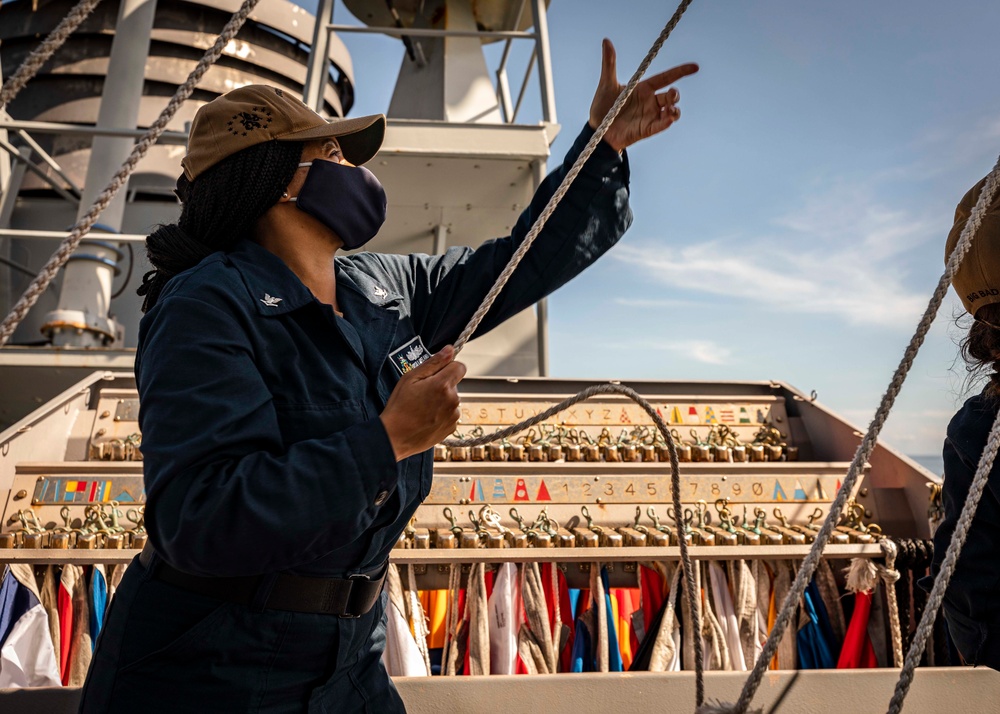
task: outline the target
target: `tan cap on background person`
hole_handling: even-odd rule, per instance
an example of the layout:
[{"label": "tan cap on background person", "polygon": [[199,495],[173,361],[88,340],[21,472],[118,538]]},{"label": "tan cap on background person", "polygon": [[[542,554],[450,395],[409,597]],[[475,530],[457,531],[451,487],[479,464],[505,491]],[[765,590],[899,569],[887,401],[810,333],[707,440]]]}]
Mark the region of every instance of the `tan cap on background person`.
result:
[{"label": "tan cap on background person", "polygon": [[337,118],[328,121],[312,110],[296,97],[281,89],[265,85],[250,85],[230,91],[202,106],[193,120],[188,141],[188,153],[181,161],[186,177],[191,181],[220,161],[248,147],[268,141],[303,141],[333,137],[338,138],[344,157],[354,165],[362,165],[376,154],[384,138],[386,118],[380,114],[345,119]]},{"label": "tan cap on background person", "polygon": [[[982,306],[1000,302],[1000,191],[998,191],[984,213],[981,225],[973,239],[969,250],[954,277],[952,283],[966,310],[973,315]],[[963,198],[956,208],[954,224],[947,239],[945,254],[946,263],[959,238],[987,180],[983,178]]]}]

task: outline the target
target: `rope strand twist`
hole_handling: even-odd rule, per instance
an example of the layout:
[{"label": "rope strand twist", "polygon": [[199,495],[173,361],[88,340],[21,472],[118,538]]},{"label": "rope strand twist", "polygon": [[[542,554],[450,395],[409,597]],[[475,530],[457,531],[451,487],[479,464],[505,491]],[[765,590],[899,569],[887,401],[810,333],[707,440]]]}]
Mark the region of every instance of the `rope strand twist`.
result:
[{"label": "rope strand twist", "polygon": [[12,76],[5,82],[0,90],[0,110],[7,106],[38,72],[41,68],[65,42],[69,37],[92,12],[102,0],[80,0],[52,31],[40,45],[28,55]]}]

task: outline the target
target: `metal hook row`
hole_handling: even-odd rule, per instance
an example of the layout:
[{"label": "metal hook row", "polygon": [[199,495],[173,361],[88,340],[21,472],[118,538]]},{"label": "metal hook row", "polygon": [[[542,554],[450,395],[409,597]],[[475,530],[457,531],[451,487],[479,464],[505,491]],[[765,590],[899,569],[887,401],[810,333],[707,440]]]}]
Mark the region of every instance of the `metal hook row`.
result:
[{"label": "metal hook row", "polygon": [[[83,519],[79,526],[73,527],[72,513],[68,505],[60,509],[63,525],[46,528],[40,523],[36,514],[31,509],[24,509],[17,512],[12,520],[21,526],[13,531],[0,534],[0,548],[103,549],[141,549],[146,544],[147,534],[144,525],[144,505],[122,512],[117,501],[112,501],[107,504],[91,504],[86,507]],[[129,529],[122,526],[121,519],[123,515],[135,526]]]},{"label": "metal hook row", "polygon": [[[755,506],[752,519],[744,506],[742,516],[734,514],[728,498],[716,500],[714,517],[706,501],[701,500],[677,518],[673,508],[667,508],[667,517],[674,525],[662,523],[654,506],[648,506],[645,513],[651,525],[642,522],[644,513],[638,505],[633,523],[619,526],[608,526],[595,523],[586,505],[580,507],[581,517],[574,517],[562,526],[543,508],[532,522],[528,522],[513,506],[508,513],[517,526],[512,528],[503,525],[499,514],[488,504],[467,513],[472,528],[460,526],[457,515],[447,506],[442,513],[451,526],[444,528],[417,528],[413,518],[396,547],[408,549],[593,547],[612,547],[677,546],[682,536],[689,545],[805,545],[814,541],[823,515],[822,508],[817,508],[807,517],[808,525],[791,524],[779,508],[773,508],[774,524],[768,523],[766,510]],[[862,523],[864,507],[852,502],[845,511],[845,522],[837,527],[830,542],[835,544],[872,543],[882,533],[878,525]]]},{"label": "metal hook row", "polygon": [[[670,462],[667,447],[659,432],[645,425],[622,430],[616,437],[605,426],[595,440],[583,429],[573,429],[560,425],[541,424],[514,440],[504,440],[486,445],[449,447],[441,443],[434,448],[434,461],[447,461],[584,462]],[[742,443],[735,430],[725,425],[712,425],[704,439],[695,428],[690,430],[691,442],[686,441],[676,429],[671,430],[679,462],[754,462],[798,460],[798,447],[787,444],[782,433],[773,426],[762,426],[751,443]],[[469,434],[455,433],[455,439],[477,438],[483,435],[483,428],[476,426]]]},{"label": "metal hook row", "polygon": [[142,434],[137,432],[122,438],[116,438],[102,442],[92,442],[90,446],[90,460],[115,461],[138,461],[142,460],[141,448]]}]

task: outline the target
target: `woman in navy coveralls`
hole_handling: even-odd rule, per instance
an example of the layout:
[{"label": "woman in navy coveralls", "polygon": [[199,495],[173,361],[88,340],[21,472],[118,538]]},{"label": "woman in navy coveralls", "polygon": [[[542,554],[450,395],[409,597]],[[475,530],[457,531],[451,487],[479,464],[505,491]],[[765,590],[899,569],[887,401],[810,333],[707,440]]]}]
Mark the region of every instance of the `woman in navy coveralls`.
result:
[{"label": "woman in navy coveralls", "polygon": [[[146,275],[146,302],[136,361],[150,548],[130,566],[112,603],[84,689],[81,712],[401,712],[405,709],[381,662],[385,634],[380,582],[392,546],[432,484],[431,447],[453,432],[459,415],[456,386],[466,371],[450,347],[619,93],[611,44],[605,40],[602,74],[589,119],[561,165],[541,185],[509,237],[437,255],[336,254],[365,241],[381,221],[377,182],[352,165],[369,159],[381,140],[382,117],[327,123],[273,87],[237,89],[202,108],[194,123],[179,192],[185,204],[180,223],[160,228],[146,243],[157,271]],[[605,136],[478,330],[480,335],[559,288],[615,244],[629,223],[627,145],[666,129],[679,117],[677,89],[661,90],[698,67],[685,64],[644,80]],[[404,374],[398,350],[424,347],[434,357]],[[333,185],[340,182],[329,202],[306,203],[307,194]]]}]

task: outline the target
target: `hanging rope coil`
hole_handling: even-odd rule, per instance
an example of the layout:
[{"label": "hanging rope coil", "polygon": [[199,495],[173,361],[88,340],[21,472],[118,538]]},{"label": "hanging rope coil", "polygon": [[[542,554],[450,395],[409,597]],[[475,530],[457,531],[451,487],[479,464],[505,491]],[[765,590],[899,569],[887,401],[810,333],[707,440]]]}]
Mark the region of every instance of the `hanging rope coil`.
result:
[{"label": "hanging rope coil", "polygon": [[0,110],[10,103],[69,37],[92,12],[102,0],[82,0],[70,11],[37,48],[31,52],[11,77],[5,82],[0,90]]},{"label": "hanging rope coil", "polygon": [[901,624],[895,585],[900,578],[900,573],[894,568],[898,550],[896,545],[890,538],[880,538],[879,543],[885,556],[885,566],[876,564],[876,570],[884,583],[888,606],[893,653],[893,663],[895,667],[903,667],[903,650]]},{"label": "hanging rope coil", "polygon": [[[696,585],[687,542],[683,535],[683,524],[677,514],[682,514],[680,477],[676,446],[666,423],[653,405],[634,390],[624,385],[608,383],[591,386],[526,420],[488,435],[460,440],[445,440],[445,446],[477,446],[506,438],[549,419],[556,414],[580,402],[601,394],[617,394],[629,398],[644,410],[661,434],[667,446],[671,472],[671,492],[675,521],[679,535],[678,541],[685,584],[685,595],[696,622],[701,622],[700,599]],[[694,638],[697,705],[701,705],[704,700],[704,657],[701,637]]]},{"label": "hanging rope coil", "polygon": [[63,241],[28,287],[0,326],[0,348],[6,344],[17,327],[75,250],[80,242],[120,189],[125,185],[136,166],[163,132],[169,122],[191,94],[203,76],[222,54],[225,47],[236,35],[260,0],[245,0],[242,6],[230,19],[213,45],[204,55],[184,83],[177,90],[157,119],[137,143],[129,156],[106,187],[96,199],[87,213],[77,221],[67,238]]}]

